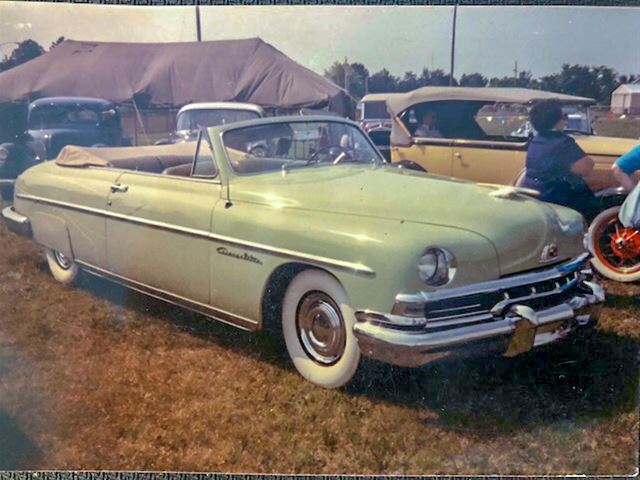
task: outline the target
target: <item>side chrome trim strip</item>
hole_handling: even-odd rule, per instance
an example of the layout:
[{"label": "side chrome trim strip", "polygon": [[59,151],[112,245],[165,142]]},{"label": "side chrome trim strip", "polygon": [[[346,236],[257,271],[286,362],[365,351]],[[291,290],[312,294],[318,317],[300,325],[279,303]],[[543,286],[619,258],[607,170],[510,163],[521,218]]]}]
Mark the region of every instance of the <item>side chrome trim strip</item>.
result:
[{"label": "side chrome trim strip", "polygon": [[227,324],[249,331],[256,331],[259,327],[259,323],[250,319],[232,314],[228,312],[216,309],[208,305],[188,299],[128,278],[118,275],[114,273],[79,260],[73,260],[78,264],[86,271],[90,274],[104,278],[147,295],[204,315]]},{"label": "side chrome trim strip", "polygon": [[243,240],[232,237],[211,233],[203,230],[193,229],[127,215],[111,212],[103,209],[99,209],[20,193],[15,196],[21,199],[51,205],[72,210],[115,219],[126,222],[144,225],[158,229],[180,233],[186,235],[207,239],[225,244],[243,247],[256,251],[305,261],[316,265],[334,268],[353,273],[370,277],[375,277],[375,271],[364,264],[338,260],[326,257],[318,256],[296,251]]}]

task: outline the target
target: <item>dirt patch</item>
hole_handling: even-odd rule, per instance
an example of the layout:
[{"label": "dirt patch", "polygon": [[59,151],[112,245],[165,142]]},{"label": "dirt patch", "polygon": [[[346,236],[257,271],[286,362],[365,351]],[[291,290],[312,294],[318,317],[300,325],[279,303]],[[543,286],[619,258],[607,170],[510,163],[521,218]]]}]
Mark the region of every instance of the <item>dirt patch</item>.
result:
[{"label": "dirt patch", "polygon": [[578,335],[562,344],[513,359],[480,359],[468,362],[435,364],[418,369],[402,369],[368,361],[351,386],[335,392],[316,388],[296,374],[274,340],[266,334],[248,334],[97,279],[85,276],[76,288],[55,283],[35,245],[0,228],[0,444],[0,468],[219,471],[224,472],[414,474],[628,474],[636,470],[638,446],[638,342],[640,338],[640,285],[606,284],[611,294],[598,329],[590,334]]}]

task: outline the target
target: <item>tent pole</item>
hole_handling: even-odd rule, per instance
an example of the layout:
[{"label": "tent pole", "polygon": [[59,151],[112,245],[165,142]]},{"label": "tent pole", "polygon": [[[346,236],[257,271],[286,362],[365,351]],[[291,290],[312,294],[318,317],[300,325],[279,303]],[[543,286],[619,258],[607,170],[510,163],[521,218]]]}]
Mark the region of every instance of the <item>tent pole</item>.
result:
[{"label": "tent pole", "polygon": [[136,111],[134,106],[133,118],[134,136],[134,145],[137,146],[138,146],[138,137],[137,124]]},{"label": "tent pole", "polygon": [[[142,132],[146,138],[147,144],[150,143],[150,140],[146,132],[146,131],[142,117],[137,105],[137,104],[134,97],[133,100],[133,104],[137,119],[140,122],[140,126],[142,130]],[[137,127],[136,129],[136,146],[137,144]]]}]

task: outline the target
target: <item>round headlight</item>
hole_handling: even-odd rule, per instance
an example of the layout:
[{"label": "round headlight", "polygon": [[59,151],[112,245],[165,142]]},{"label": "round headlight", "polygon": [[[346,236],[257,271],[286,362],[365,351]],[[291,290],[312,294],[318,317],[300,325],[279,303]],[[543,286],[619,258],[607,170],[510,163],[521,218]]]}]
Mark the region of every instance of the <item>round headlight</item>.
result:
[{"label": "round headlight", "polygon": [[432,247],[425,251],[418,264],[418,273],[421,280],[425,283],[432,286],[443,286],[450,282],[454,277],[456,270],[456,262],[454,256],[448,251],[442,248],[436,247]]}]

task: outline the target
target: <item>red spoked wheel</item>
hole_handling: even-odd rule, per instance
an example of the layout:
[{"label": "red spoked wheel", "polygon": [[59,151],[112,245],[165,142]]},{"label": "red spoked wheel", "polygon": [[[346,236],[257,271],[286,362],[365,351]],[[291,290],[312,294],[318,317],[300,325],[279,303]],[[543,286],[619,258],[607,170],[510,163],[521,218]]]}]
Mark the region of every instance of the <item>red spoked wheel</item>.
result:
[{"label": "red spoked wheel", "polygon": [[630,282],[640,280],[640,230],[633,228],[627,228],[622,225],[618,218],[619,207],[613,207],[602,212],[593,220],[588,233],[590,251],[593,255],[592,262],[593,267],[604,276],[613,280],[623,282]]}]

